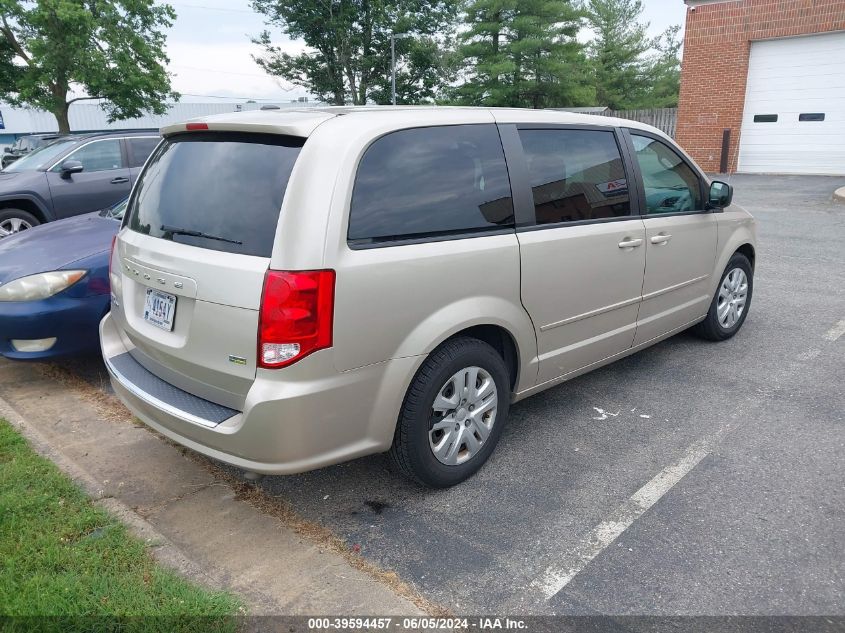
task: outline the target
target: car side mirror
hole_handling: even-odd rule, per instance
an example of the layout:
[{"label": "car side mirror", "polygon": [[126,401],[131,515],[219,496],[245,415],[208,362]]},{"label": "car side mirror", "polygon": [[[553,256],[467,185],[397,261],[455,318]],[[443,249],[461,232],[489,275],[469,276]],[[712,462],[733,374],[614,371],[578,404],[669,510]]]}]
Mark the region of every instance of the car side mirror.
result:
[{"label": "car side mirror", "polygon": [[721,211],[732,203],[733,189],[730,184],[720,181],[712,181],[709,192],[708,208],[717,211]]},{"label": "car side mirror", "polygon": [[71,175],[75,173],[79,173],[84,170],[84,166],[79,160],[67,160],[62,163],[60,168],[61,170],[61,176],[64,178],[70,178]]}]

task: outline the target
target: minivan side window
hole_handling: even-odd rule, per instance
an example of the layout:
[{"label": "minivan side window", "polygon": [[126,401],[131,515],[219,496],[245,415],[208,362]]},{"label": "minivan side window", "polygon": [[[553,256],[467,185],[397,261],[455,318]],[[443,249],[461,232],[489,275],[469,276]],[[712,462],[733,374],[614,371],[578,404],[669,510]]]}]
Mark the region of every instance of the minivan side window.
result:
[{"label": "minivan side window", "polygon": [[641,171],[645,192],[647,214],[656,214],[689,212],[703,209],[699,178],[689,165],[668,145],[656,139],[632,133],[631,137],[637,162]]},{"label": "minivan side window", "polygon": [[429,127],[403,130],[385,135],[371,144],[361,160],[355,179],[349,219],[348,239],[359,244],[477,232],[513,227],[514,221],[510,184],[501,143],[496,126],[491,124]]},{"label": "minivan side window", "polygon": [[546,224],[583,221],[630,216],[630,203],[627,181],[620,151],[613,131],[574,129],[520,129],[519,133],[532,190],[537,224]]},{"label": "minivan side window", "polygon": [[[87,143],[64,158],[61,162],[68,160],[76,160],[82,163],[85,172],[95,172],[123,168],[123,162],[119,139],[107,139]],[[60,171],[61,164],[54,166],[53,171]]]}]

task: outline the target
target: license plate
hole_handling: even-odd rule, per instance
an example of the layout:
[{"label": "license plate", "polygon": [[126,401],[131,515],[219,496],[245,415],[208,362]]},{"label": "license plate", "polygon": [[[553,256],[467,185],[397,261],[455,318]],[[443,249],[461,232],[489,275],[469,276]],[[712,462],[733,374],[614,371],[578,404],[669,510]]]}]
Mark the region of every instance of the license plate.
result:
[{"label": "license plate", "polygon": [[143,316],[144,320],[158,327],[167,331],[172,331],[176,305],[176,296],[150,288],[146,290],[145,304]]}]

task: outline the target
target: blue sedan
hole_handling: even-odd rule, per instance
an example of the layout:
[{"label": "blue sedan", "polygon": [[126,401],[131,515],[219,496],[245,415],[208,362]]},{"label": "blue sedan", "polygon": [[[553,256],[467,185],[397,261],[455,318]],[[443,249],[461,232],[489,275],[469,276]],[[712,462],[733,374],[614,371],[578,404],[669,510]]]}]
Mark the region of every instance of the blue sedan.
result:
[{"label": "blue sedan", "polygon": [[110,307],[109,262],[111,244],[119,228],[126,205],[125,199],[110,209],[46,224],[0,239],[0,355],[13,359],[45,359],[63,355],[99,350],[98,324]]}]

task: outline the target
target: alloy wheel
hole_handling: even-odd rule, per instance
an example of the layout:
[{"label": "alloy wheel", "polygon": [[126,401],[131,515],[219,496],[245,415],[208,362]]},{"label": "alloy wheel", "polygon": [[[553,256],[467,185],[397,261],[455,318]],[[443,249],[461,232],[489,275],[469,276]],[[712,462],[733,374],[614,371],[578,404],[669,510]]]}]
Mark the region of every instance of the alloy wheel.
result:
[{"label": "alloy wheel", "polygon": [[730,329],[739,321],[745,309],[748,290],[748,280],[744,270],[738,267],[731,270],[724,278],[719,290],[717,306],[717,318],[723,329]]},{"label": "alloy wheel", "polygon": [[31,224],[24,219],[12,217],[13,218],[8,218],[0,222],[0,238],[5,237],[24,230],[32,228]]}]

